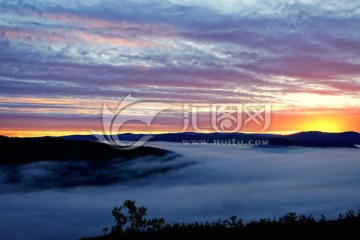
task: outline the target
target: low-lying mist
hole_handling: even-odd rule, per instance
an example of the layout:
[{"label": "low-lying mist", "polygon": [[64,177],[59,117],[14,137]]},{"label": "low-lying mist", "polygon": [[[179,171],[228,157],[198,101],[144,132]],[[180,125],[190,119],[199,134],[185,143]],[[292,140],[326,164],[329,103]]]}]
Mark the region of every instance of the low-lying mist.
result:
[{"label": "low-lying mist", "polygon": [[[99,173],[99,169],[71,161],[63,163],[45,162],[31,164],[18,167],[11,170],[2,168],[0,174],[0,223],[0,240],[31,239],[78,239],[82,236],[101,235],[103,227],[109,227],[114,223],[111,214],[112,207],[120,205],[126,199],[136,200],[138,204],[148,207],[149,217],[163,217],[169,222],[178,221],[215,220],[236,214],[245,221],[266,217],[277,217],[290,211],[312,215],[318,219],[322,213],[329,218],[335,218],[339,212],[360,208],[360,149],[329,149],[293,147],[289,148],[257,148],[234,146],[187,146],[177,143],[152,142],[150,145],[172,150],[182,156],[159,159],[139,158],[123,165],[115,163],[104,170],[103,174],[110,178],[121,176],[121,181],[116,181],[109,185],[89,186],[81,176],[90,177]],[[77,180],[76,185],[63,187],[59,182],[70,183]],[[81,170],[69,171],[74,165]],[[87,174],[74,174],[83,169]]]}]

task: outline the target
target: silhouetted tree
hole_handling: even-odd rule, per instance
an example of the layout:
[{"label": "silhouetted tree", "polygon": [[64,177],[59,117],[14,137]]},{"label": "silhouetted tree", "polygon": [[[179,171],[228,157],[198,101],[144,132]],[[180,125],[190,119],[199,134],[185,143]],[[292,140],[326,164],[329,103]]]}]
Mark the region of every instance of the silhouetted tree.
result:
[{"label": "silhouetted tree", "polygon": [[129,228],[131,231],[140,232],[144,231],[146,229],[147,223],[145,217],[147,213],[147,208],[143,207],[138,208],[135,204],[136,203],[135,201],[127,200],[126,200],[123,205],[124,208],[127,209],[128,213],[128,220],[130,224]]},{"label": "silhouetted tree", "polygon": [[123,233],[125,225],[126,225],[128,221],[128,217],[122,212],[124,208],[123,206],[119,206],[121,207],[116,207],[112,210],[112,214],[114,218],[115,222],[115,224],[112,228],[112,233],[119,234]]}]

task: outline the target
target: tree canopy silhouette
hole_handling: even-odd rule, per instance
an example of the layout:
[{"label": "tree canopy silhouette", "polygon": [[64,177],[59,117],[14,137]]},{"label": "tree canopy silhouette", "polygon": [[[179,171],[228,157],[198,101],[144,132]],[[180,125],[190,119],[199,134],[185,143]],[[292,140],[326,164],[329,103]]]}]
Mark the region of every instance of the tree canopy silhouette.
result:
[{"label": "tree canopy silhouette", "polygon": [[340,214],[336,220],[327,220],[325,216],[321,215],[320,221],[316,221],[313,216],[302,215],[298,216],[295,212],[291,212],[277,219],[264,218],[257,221],[251,221],[246,224],[235,215],[227,219],[213,222],[175,223],[169,224],[162,218],[146,219],[147,208],[143,207],[137,207],[135,201],[125,200],[122,206],[116,207],[112,210],[112,214],[116,223],[108,234],[108,228],[103,229],[105,235],[91,238],[83,238],[83,240],[110,240],[114,239],[135,240],[157,240],[210,239],[229,239],[255,240],[259,239],[278,240],[285,240],[289,239],[296,240],[338,240],[357,239],[360,235],[360,209],[356,215],[355,210],[350,210],[344,214]]}]

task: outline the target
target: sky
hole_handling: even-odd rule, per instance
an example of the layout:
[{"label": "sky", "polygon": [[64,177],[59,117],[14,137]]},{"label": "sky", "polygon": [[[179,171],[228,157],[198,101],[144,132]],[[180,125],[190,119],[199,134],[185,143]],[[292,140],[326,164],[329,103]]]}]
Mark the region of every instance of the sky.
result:
[{"label": "sky", "polygon": [[[123,114],[130,117],[151,116],[159,110],[161,104],[171,105],[159,114],[150,126],[134,121],[124,125],[119,132],[174,132],[183,130],[184,103],[190,105],[203,104],[202,113],[204,128],[209,129],[209,117],[212,113],[211,103],[249,106],[271,105],[271,123],[265,131],[282,133],[317,130],[333,132],[350,131],[360,131],[360,32],[360,0],[331,1],[309,0],[278,1],[260,0],[225,0],[221,1],[169,0],[136,1],[96,0],[79,1],[57,0],[0,1],[0,135],[23,136],[90,134],[90,129],[102,130],[103,103],[108,103],[114,108],[130,94],[141,102],[151,103]],[[257,132],[263,129],[245,125],[238,131]]]}]

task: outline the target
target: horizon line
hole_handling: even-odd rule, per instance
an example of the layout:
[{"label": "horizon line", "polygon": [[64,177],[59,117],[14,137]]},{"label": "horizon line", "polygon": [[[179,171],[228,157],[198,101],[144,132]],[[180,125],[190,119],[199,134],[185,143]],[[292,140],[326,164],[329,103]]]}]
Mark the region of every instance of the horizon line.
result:
[{"label": "horizon line", "polygon": [[[258,132],[218,132],[214,131],[204,132],[188,131],[184,132],[178,131],[165,131],[145,132],[141,131],[127,132],[120,132],[117,134],[112,134],[115,135],[133,134],[135,135],[139,134],[150,135],[173,134],[185,133],[208,134],[218,133],[227,134],[232,134],[236,133],[243,134],[253,134],[276,135],[280,135],[285,136],[298,133],[307,133],[311,132],[326,133],[336,134],[343,133],[347,133],[352,132],[360,134],[360,132],[354,131],[329,131],[311,130],[309,131],[280,131]],[[56,132],[48,131],[35,131],[40,133],[38,134],[27,134],[25,133],[21,135],[4,134],[0,134],[0,136],[6,137],[25,138],[50,137],[55,137],[80,136],[92,136],[91,132],[61,131],[54,131]],[[51,134],[44,134],[48,132]]]}]

